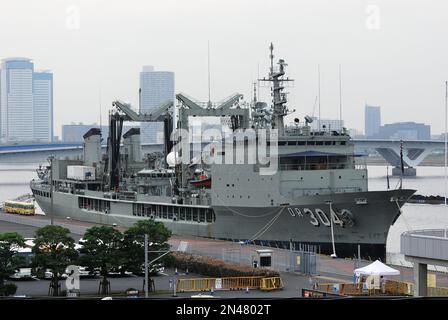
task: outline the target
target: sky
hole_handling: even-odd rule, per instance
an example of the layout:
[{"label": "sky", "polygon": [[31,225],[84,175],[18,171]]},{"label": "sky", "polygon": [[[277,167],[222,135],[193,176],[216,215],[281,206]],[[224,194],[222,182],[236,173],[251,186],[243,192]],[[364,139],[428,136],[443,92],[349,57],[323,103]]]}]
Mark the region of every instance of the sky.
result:
[{"label": "sky", "polygon": [[[143,65],[153,65],[157,70],[175,71],[176,92],[183,92],[201,101],[208,101],[207,68],[207,44],[210,44],[211,100],[219,101],[235,92],[242,93],[248,101],[252,96],[252,83],[260,76],[267,75],[269,64],[269,43],[273,41],[275,59],[284,58],[287,64],[288,77],[295,79],[294,86],[289,88],[289,108],[297,111],[288,116],[287,123],[296,117],[303,119],[304,115],[318,115],[318,106],[314,107],[318,89],[318,65],[320,69],[321,118],[339,118],[339,64],[342,71],[342,117],[347,128],[364,129],[364,104],[381,105],[382,123],[405,121],[423,122],[432,125],[432,134],[444,132],[445,92],[445,80],[448,80],[447,1],[423,0],[215,0],[129,0],[125,1],[99,0],[1,0],[0,5],[0,59],[11,57],[27,57],[33,59],[36,69],[51,69],[54,74],[54,111],[56,135],[60,135],[61,125],[73,122],[98,123],[101,109],[104,123],[113,100],[120,99],[138,106],[139,73]],[[260,98],[269,100],[269,90],[261,87]]]}]

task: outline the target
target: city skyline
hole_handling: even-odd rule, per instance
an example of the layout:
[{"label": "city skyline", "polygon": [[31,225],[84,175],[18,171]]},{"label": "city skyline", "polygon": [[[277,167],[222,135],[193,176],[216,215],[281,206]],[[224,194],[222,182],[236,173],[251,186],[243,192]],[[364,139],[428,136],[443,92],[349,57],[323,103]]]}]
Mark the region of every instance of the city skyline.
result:
[{"label": "city skyline", "polygon": [[[384,1],[368,4],[348,0],[335,4],[320,0],[314,2],[270,1],[216,1],[212,4],[206,1],[185,2],[169,1],[155,5],[142,3],[134,6],[124,6],[104,1],[93,3],[75,0],[70,4],[58,3],[45,0],[36,3],[6,1],[1,4],[5,12],[21,12],[21,15],[6,15],[0,22],[1,57],[16,56],[29,56],[51,68],[58,78],[54,96],[56,135],[60,135],[60,126],[71,121],[98,122],[101,105],[103,119],[107,119],[107,113],[114,99],[129,101],[138,110],[138,80],[135,76],[145,64],[157,65],[158,69],[176,71],[176,92],[184,92],[206,102],[208,97],[207,74],[207,44],[210,40],[211,98],[215,101],[220,100],[236,91],[245,95],[245,99],[250,100],[253,80],[267,73],[269,64],[267,51],[270,41],[274,43],[275,59],[283,58],[287,61],[290,77],[296,79],[295,87],[289,89],[290,109],[298,110],[290,118],[312,115],[314,102],[317,95],[317,64],[321,71],[321,118],[339,119],[339,97],[338,66],[342,65],[343,119],[347,127],[362,127],[364,101],[383,107],[383,123],[399,122],[406,114],[406,120],[431,124],[434,133],[443,132],[444,122],[436,115],[444,111],[444,82],[446,78],[445,43],[433,39],[443,39],[445,28],[448,24],[444,16],[448,3],[428,4],[422,1],[407,1],[404,15],[403,5]],[[269,90],[261,88],[260,99],[269,101]],[[231,24],[224,22],[227,15],[234,16]],[[283,8],[281,15],[271,14],[278,8]],[[267,24],[262,17],[271,16],[271,23]],[[176,24],[165,22],[168,14]],[[141,41],[142,33],[152,41]],[[258,8],[257,15],[251,14],[254,6]],[[115,24],[117,16],[125,23]],[[203,23],[209,23],[211,28],[203,29]],[[16,25],[15,30],[9,30],[8,25]],[[237,6],[239,10],[236,16],[233,8]]]},{"label": "city skyline", "polygon": [[33,60],[28,58],[14,57],[1,60],[0,73],[0,142],[53,142],[53,74],[48,71],[40,71],[35,69]]}]

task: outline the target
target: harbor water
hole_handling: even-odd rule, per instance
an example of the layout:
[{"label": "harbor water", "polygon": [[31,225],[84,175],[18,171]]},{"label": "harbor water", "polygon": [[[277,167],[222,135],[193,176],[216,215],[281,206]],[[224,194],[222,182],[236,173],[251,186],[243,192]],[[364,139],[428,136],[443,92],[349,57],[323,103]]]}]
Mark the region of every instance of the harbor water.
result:
[{"label": "harbor water", "polygon": [[[399,253],[400,249],[400,235],[406,231],[421,229],[448,228],[448,208],[443,205],[417,204],[406,204],[402,209],[403,213],[391,228],[387,242],[388,262],[400,265],[408,265]],[[0,202],[17,197],[26,193],[30,193],[29,183],[31,179],[37,178],[36,169],[39,164],[0,164]],[[417,167],[417,177],[407,177],[403,179],[403,188],[417,189],[417,194],[426,195],[438,195],[443,196],[445,188],[444,171],[444,167]],[[368,166],[369,178],[369,190],[385,190],[387,187],[386,166]],[[396,177],[390,177],[390,189],[398,188],[400,180]]]}]

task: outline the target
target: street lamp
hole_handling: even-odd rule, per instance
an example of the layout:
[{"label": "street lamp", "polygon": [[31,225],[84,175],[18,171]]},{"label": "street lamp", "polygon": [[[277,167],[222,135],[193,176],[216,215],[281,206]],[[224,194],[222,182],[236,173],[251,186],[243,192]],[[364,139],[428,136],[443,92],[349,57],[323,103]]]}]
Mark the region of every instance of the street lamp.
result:
[{"label": "street lamp", "polygon": [[335,247],[334,234],[333,220],[333,216],[332,201],[326,201],[326,204],[328,204],[330,209],[330,222],[331,230],[332,246],[333,252],[331,255],[332,258],[337,258]]},{"label": "street lamp", "polygon": [[[170,250],[161,250],[149,251],[148,248],[150,246],[156,245],[158,244],[152,242],[148,244],[148,234],[145,234],[144,238],[144,242],[145,250],[144,249],[145,255],[145,266],[144,264],[145,272],[145,285],[144,283],[145,298],[148,298],[149,289],[148,284],[149,286],[149,276],[148,267],[161,258],[171,252]],[[148,261],[148,254],[149,252],[156,253],[163,253],[158,257],[149,262]]]},{"label": "street lamp", "polygon": [[53,216],[54,216],[53,212],[54,206],[54,197],[53,174],[54,157],[52,154],[48,159],[50,163],[50,225],[52,225],[54,224],[54,220]]}]

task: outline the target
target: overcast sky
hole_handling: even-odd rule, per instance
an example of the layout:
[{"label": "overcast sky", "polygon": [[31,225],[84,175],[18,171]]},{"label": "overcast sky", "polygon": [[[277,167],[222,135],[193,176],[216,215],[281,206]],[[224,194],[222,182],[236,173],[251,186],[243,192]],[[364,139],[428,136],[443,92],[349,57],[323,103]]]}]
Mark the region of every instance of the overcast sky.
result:
[{"label": "overcast sky", "polygon": [[294,87],[289,89],[290,109],[298,110],[291,118],[312,114],[317,91],[317,64],[321,70],[321,117],[326,118],[339,118],[339,98],[338,65],[342,64],[343,116],[347,127],[364,130],[364,104],[381,105],[382,123],[401,121],[416,121],[431,124],[433,134],[444,131],[444,82],[448,77],[448,1],[310,0],[306,1],[292,0],[161,0],[157,1],[65,0],[0,0],[0,58],[17,56],[33,58],[36,69],[51,69],[54,74],[55,133],[60,135],[60,126],[74,121],[88,123],[99,122],[99,103],[101,94],[104,121],[113,98],[132,102],[137,108],[139,71],[143,65],[154,65],[157,70],[175,71],[176,92],[184,92],[200,100],[207,101],[207,41],[211,42],[211,100],[220,100],[234,92],[240,92],[250,99],[252,82],[256,79],[259,65],[261,77],[268,71],[268,43],[274,42],[276,58],[284,58],[288,64],[287,74],[296,80]]}]

